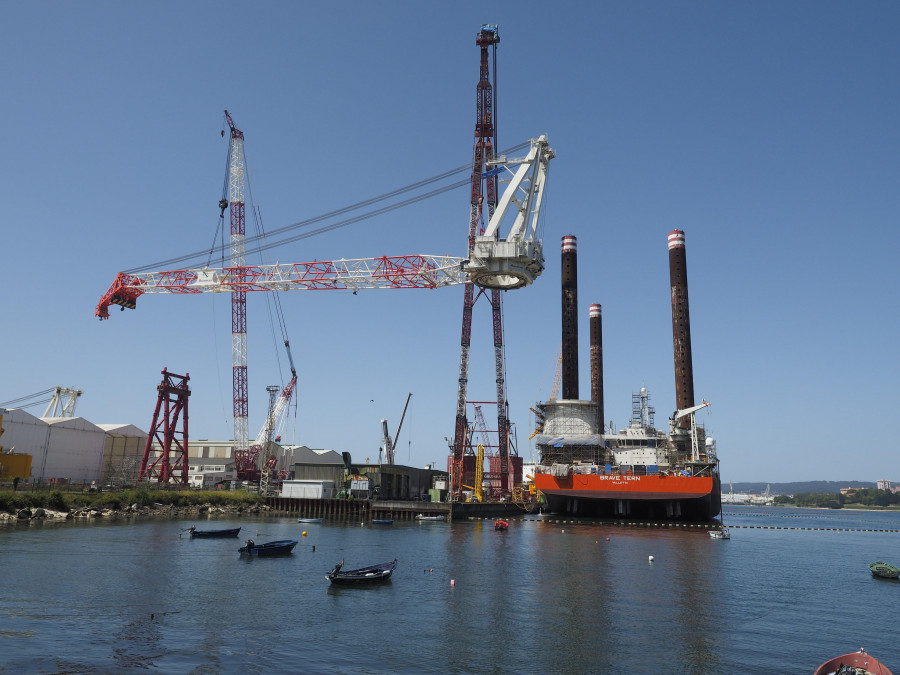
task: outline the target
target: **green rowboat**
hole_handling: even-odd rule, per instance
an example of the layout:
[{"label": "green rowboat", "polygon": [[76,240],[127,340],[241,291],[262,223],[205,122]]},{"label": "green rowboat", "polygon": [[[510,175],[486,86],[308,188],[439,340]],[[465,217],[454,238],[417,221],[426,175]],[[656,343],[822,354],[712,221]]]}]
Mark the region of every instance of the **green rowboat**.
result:
[{"label": "green rowboat", "polygon": [[900,578],[900,568],[888,563],[877,561],[869,564],[869,568],[873,575],[880,578],[895,579]]}]

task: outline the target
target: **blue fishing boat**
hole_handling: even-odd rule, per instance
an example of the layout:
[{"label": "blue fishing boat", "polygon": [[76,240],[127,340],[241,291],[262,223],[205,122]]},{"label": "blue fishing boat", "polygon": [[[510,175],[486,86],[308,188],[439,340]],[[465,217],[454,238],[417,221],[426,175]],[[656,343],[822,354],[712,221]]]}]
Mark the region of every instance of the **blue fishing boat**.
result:
[{"label": "blue fishing boat", "polygon": [[252,539],[248,539],[245,546],[239,548],[239,553],[243,555],[266,557],[281,555],[290,554],[299,541],[295,540],[280,540],[269,542],[262,544],[255,544]]}]

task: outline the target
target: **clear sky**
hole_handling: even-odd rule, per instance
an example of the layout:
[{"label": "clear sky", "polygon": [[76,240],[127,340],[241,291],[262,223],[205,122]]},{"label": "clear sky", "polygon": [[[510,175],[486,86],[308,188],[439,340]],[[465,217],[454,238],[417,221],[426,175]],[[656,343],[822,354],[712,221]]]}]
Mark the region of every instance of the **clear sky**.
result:
[{"label": "clear sky", "polygon": [[[602,303],[606,417],[622,428],[630,417],[632,392],[648,387],[662,428],[675,406],[666,234],[677,227],[686,232],[696,398],[713,402],[699,419],[717,439],[724,481],[900,480],[898,453],[898,282],[900,5],[895,2],[539,2],[5,2],[0,27],[4,293],[0,402],[59,385],[84,390],[75,413],[97,423],[129,423],[149,431],[162,369],[191,376],[190,438],[228,439],[232,437],[230,304],[227,296],[142,296],[137,308],[98,322],[93,309],[118,272],[211,247],[217,227],[228,143],[220,134],[226,108],[243,131],[254,196],[268,231],[414,183],[472,161],[479,52],[474,38],[482,23],[499,24],[497,115],[501,148],[547,133],[554,149],[543,228],[548,270],[533,286],[504,295],[508,396],[520,454],[530,460],[533,402],[549,398],[560,341],[559,245],[562,235],[578,236],[581,397],[589,398],[588,304]],[[285,441],[377,459],[383,417],[395,431],[408,391],[413,394],[398,444],[398,462],[444,466],[455,417],[463,289],[281,294],[299,377],[299,408]],[[408,208],[269,251],[266,262],[285,262],[421,253],[465,256],[469,193],[463,188]],[[287,381],[287,362],[274,337],[264,292],[248,295],[250,437],[256,437],[267,411],[266,386]],[[483,299],[475,305],[468,398],[487,401],[495,395],[490,308]]]}]

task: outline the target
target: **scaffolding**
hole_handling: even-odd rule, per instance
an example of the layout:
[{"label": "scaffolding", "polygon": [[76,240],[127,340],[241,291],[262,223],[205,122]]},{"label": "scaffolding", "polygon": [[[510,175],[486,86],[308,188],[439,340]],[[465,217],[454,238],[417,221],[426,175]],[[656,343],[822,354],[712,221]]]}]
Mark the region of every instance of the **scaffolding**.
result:
[{"label": "scaffolding", "polygon": [[541,403],[537,407],[544,420],[542,433],[534,435],[534,440],[542,465],[587,463],[598,464],[607,463],[608,452],[604,438],[597,428],[597,404],[589,401],[566,400]]}]

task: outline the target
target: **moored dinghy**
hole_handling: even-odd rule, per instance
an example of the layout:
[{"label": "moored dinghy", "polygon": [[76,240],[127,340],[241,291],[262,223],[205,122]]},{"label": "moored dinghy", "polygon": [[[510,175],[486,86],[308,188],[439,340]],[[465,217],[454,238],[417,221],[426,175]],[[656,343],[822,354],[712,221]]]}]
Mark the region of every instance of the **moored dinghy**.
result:
[{"label": "moored dinghy", "polygon": [[318,518],[309,517],[311,518],[306,518],[300,517],[302,518],[298,518],[298,522],[306,524],[307,523],[322,523],[324,519],[320,517]]},{"label": "moored dinghy", "polygon": [[359,584],[366,584],[387,581],[391,576],[397,564],[396,557],[394,560],[353,570],[341,571],[344,563],[343,560],[336,564],[334,568],[326,577],[332,584],[352,585]]},{"label": "moored dinghy", "polygon": [[892,579],[896,579],[900,578],[900,568],[897,567],[891,564],[880,561],[869,563],[869,568],[873,576],[881,578]]},{"label": "moored dinghy", "polygon": [[240,527],[236,528],[219,529],[211,530],[197,530],[195,526],[192,525],[187,531],[191,538],[220,538],[237,537],[241,529]]},{"label": "moored dinghy", "polygon": [[245,546],[239,549],[239,554],[260,557],[265,557],[290,554],[299,541],[295,540],[281,540],[269,542],[262,544],[256,544],[252,539],[248,539]]}]

